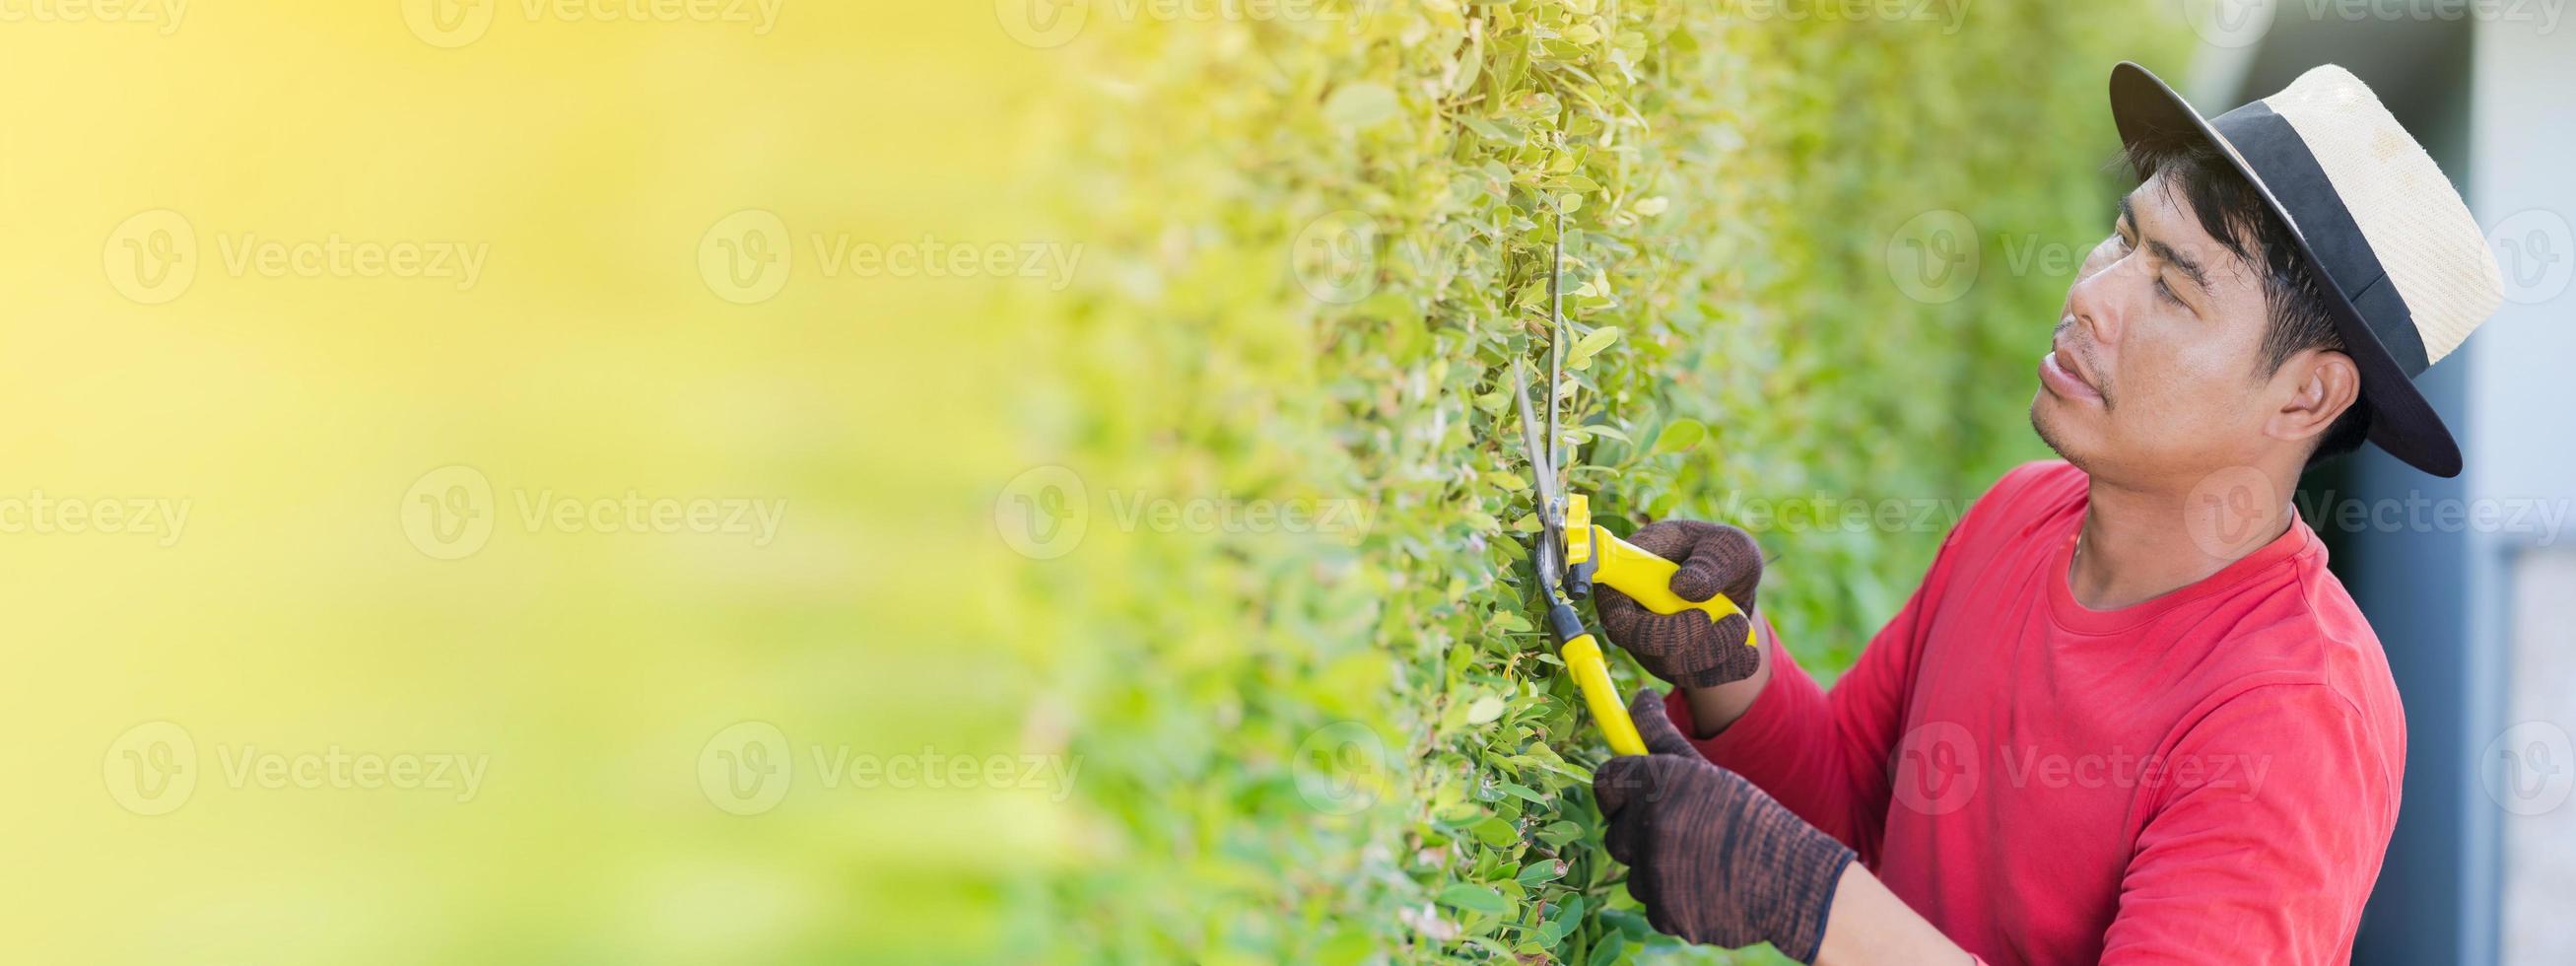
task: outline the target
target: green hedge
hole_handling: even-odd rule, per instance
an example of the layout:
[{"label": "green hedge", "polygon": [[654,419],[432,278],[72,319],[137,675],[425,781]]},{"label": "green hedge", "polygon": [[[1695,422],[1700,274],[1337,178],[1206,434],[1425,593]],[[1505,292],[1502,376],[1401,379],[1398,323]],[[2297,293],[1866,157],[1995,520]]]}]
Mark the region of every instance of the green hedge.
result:
[{"label": "green hedge", "polygon": [[[1616,528],[1663,516],[1740,517],[1751,499],[1909,501],[1897,527],[1799,526],[1795,515],[1759,532],[1776,561],[1762,604],[1813,668],[1839,668],[1911,588],[1961,500],[2013,462],[2043,454],[2024,422],[2032,368],[2068,279],[2016,261],[2030,243],[2083,248],[2108,228],[2106,76],[2116,58],[2161,62],[2178,44],[2136,45],[2157,21],[2121,5],[1975,4],[1961,20],[1786,20],[1704,3],[1512,0],[1330,9],[1339,20],[1119,22],[1100,13],[1061,58],[1065,109],[1041,112],[1064,234],[1095,249],[1079,285],[1008,307],[1027,331],[1023,408],[1030,457],[1076,473],[1089,526],[1074,552],[1024,567],[1032,614],[1018,688],[1083,764],[1052,851],[993,879],[1010,915],[1009,949],[1048,958],[1267,963],[1532,957],[1599,964],[1671,944],[1647,930],[1603,855],[1586,780],[1602,745],[1528,614],[1519,568],[1529,495],[1508,398],[1509,361],[1542,350],[1549,198],[1571,210],[1567,313],[1580,340],[1569,403],[1585,438],[1574,480]],[[1982,262],[1964,282],[1897,284],[1942,219],[1964,219]],[[1292,527],[1229,501],[1270,501],[1366,527]],[[1201,508],[1196,519],[1136,514],[1158,499]],[[1616,657],[1625,688],[1644,679]]]}]

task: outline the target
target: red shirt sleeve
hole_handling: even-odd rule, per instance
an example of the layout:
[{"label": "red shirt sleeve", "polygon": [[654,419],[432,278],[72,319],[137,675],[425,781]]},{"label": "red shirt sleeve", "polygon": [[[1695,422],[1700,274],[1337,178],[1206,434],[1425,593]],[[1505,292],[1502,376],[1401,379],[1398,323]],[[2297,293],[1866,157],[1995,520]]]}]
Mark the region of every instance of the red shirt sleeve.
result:
[{"label": "red shirt sleeve", "polygon": [[2401,763],[2387,760],[2388,743],[2370,733],[2367,718],[2333,688],[2315,683],[2257,686],[2226,701],[2190,730],[2165,759],[2156,789],[2162,802],[2138,838],[2136,852],[2123,875],[2117,916],[2106,933],[2103,964],[2206,962],[2228,950],[2263,950],[2265,962],[2315,964],[2348,962],[2364,903],[2377,876],[2397,814]]},{"label": "red shirt sleeve", "polygon": [[[1924,578],[1895,617],[1879,630],[1829,695],[1791,659],[1767,619],[1762,624],[1774,673],[1742,717],[1712,738],[1693,742],[1707,759],[1747,778],[1801,817],[1854,849],[1866,866],[1876,867],[1891,795],[1889,757],[1901,734],[1904,710],[1916,676],[1916,661],[1965,533],[1996,511],[1988,508],[2008,505],[2042,464],[2033,463],[2003,475],[1948,534]],[[1698,733],[1686,699],[1676,688],[1667,698],[1667,712],[1685,736]]]},{"label": "red shirt sleeve", "polygon": [[[1705,758],[1745,777],[1812,824],[1853,848],[1865,864],[1875,865],[1891,793],[1886,762],[1897,738],[1927,618],[1927,603],[1943,573],[1949,542],[1925,579],[1895,617],[1880,630],[1828,695],[1789,655],[1767,618],[1762,624],[1772,677],[1741,717],[1715,736],[1694,742]],[[1686,697],[1677,688],[1667,699],[1667,711],[1686,736],[1697,733]]]},{"label": "red shirt sleeve", "polygon": [[[1910,684],[1923,591],[1919,589],[1901,612],[1875,636],[1851,670],[1827,693],[1791,659],[1766,619],[1765,642],[1773,669],[1771,679],[1742,717],[1713,737],[1693,742],[1707,759],[1741,775],[1776,798],[1802,818],[1856,850],[1864,863],[1874,864],[1891,792],[1885,764],[1898,733],[1902,704]],[[1686,736],[1696,732],[1689,704],[1677,688],[1667,699],[1667,711]]]}]

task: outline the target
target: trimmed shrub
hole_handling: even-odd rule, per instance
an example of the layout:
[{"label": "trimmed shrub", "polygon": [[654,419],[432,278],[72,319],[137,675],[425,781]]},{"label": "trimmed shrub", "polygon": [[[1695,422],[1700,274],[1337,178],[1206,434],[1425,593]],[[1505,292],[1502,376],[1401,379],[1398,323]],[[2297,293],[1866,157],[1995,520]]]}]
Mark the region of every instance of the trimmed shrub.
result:
[{"label": "trimmed shrub", "polygon": [[[2110,225],[2112,135],[2102,94],[2111,63],[2174,51],[2134,48],[2147,13],[2124,5],[1992,4],[1889,21],[1764,18],[1747,6],[1600,0],[1318,7],[1333,18],[1094,23],[1061,60],[1064,109],[1039,113],[1064,232],[1097,250],[1072,290],[1002,307],[1025,331],[1023,422],[1031,461],[1067,467],[1083,527],[1071,552],[1025,566],[1020,679],[1033,727],[1083,763],[1045,855],[993,878],[1010,914],[1009,950],[1049,958],[1262,963],[1464,959],[1612,963],[1673,942],[1648,930],[1600,842],[1587,776],[1605,751],[1530,608],[1523,559],[1532,493],[1509,397],[1512,359],[1544,361],[1551,210],[1564,209],[1571,481],[1615,531],[1669,515],[1733,520],[1753,529],[1776,559],[1760,603],[1810,668],[1838,669],[1902,601],[1962,505],[2011,462],[2045,454],[2025,426],[2032,375],[2074,263],[2037,256],[2089,247]],[[1614,655],[1624,689],[1653,684]]]}]

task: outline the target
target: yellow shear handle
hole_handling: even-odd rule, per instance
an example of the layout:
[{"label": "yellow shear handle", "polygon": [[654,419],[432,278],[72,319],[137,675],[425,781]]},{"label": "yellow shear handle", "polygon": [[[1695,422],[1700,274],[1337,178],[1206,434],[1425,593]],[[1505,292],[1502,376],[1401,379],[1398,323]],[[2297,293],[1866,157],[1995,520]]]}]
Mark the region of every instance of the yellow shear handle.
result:
[{"label": "yellow shear handle", "polygon": [[[1713,622],[1743,612],[1722,593],[1705,602],[1690,602],[1670,590],[1670,580],[1678,570],[1678,564],[1617,538],[1604,528],[1593,524],[1589,549],[1599,557],[1593,577],[1595,583],[1615,588],[1656,614],[1673,614],[1692,609],[1705,611]],[[1755,634],[1748,619],[1745,646],[1755,646]],[[1570,553],[1569,560],[1582,563],[1582,555]]]},{"label": "yellow shear handle", "polygon": [[1648,751],[1609,674],[1602,652],[1591,634],[1585,633],[1569,640],[1560,648],[1560,654],[1573,674],[1588,706],[1613,751],[1620,755],[1646,755]]}]

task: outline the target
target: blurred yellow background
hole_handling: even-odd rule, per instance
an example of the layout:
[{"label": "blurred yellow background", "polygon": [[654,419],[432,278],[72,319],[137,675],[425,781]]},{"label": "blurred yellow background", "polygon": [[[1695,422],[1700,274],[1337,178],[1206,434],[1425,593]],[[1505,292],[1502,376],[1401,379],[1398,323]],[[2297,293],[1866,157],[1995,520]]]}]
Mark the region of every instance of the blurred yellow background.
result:
[{"label": "blurred yellow background", "polygon": [[[1021,861],[1054,813],[1056,790],[871,789],[816,768],[871,756],[1020,750],[1014,700],[989,653],[996,618],[973,604],[1006,550],[990,537],[990,480],[1008,477],[995,388],[1011,378],[1005,326],[975,324],[997,294],[1046,279],[900,275],[898,248],[1040,243],[1005,187],[1041,51],[1001,42],[986,4],[189,3],[106,8],[12,0],[0,22],[0,412],[0,612],[5,618],[2,959],[11,962],[713,962],[969,956],[993,942],[974,870]],[[884,272],[842,259],[884,245]]]}]

